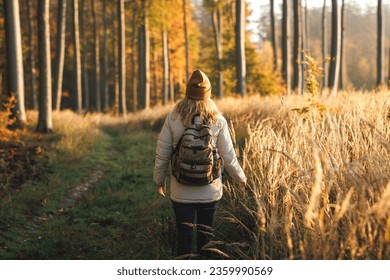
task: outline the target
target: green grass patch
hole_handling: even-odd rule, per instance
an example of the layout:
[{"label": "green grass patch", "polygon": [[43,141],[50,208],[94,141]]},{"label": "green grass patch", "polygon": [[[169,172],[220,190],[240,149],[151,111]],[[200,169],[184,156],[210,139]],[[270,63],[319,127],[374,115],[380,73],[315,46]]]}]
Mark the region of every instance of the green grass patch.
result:
[{"label": "green grass patch", "polygon": [[[51,171],[43,181],[9,195],[9,204],[0,206],[0,217],[2,233],[0,237],[0,258],[6,259],[173,259],[175,227],[170,201],[157,196],[152,178],[157,132],[146,129],[130,127],[126,125],[110,125],[101,128],[92,142],[87,140],[89,147],[83,147],[83,153],[71,154],[73,148],[65,148],[51,158],[50,166]],[[60,203],[67,191],[88,180],[91,173],[96,168],[103,170],[104,175],[89,191],[85,193],[69,211],[59,212]],[[40,215],[52,217],[35,228],[29,229],[26,225],[33,224],[30,219]],[[66,143],[66,135],[59,138]]]}]

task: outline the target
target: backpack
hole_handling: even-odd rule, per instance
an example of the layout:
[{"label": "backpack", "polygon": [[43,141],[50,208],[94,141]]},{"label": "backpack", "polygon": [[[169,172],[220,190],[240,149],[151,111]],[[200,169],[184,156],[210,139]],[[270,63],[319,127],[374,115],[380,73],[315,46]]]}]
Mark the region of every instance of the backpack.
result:
[{"label": "backpack", "polygon": [[198,186],[207,185],[214,181],[215,179],[220,177],[222,161],[218,154],[216,149],[213,149],[213,136],[210,126],[203,123],[195,123],[195,118],[200,115],[195,115],[192,120],[191,125],[185,128],[184,132],[173,152],[171,162],[172,170],[172,174],[179,183],[187,185]]}]

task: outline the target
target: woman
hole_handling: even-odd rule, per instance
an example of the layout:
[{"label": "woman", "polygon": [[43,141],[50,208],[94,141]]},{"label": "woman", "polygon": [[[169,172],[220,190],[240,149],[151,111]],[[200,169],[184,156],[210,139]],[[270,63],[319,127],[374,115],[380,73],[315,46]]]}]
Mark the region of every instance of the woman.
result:
[{"label": "woman", "polygon": [[[200,118],[200,121],[210,126],[212,134],[212,145],[222,159],[226,169],[231,177],[244,188],[246,182],[246,177],[237,159],[229,132],[226,120],[221,114],[215,104],[211,99],[211,85],[207,76],[201,70],[195,70],[187,84],[186,95],[174,108],[168,115],[159,136],[157,145],[154,172],[154,181],[157,186],[157,192],[164,197],[167,189],[165,183],[170,161],[174,150],[185,130],[194,120]],[[223,184],[220,176],[207,185],[195,186],[179,183],[175,176],[171,176],[170,183],[170,194],[176,219],[178,238],[178,244],[177,257],[192,254],[192,228],[196,223],[197,233],[197,253],[204,256],[208,255],[206,250],[201,250],[210,240],[217,203],[221,199],[223,191]]]}]

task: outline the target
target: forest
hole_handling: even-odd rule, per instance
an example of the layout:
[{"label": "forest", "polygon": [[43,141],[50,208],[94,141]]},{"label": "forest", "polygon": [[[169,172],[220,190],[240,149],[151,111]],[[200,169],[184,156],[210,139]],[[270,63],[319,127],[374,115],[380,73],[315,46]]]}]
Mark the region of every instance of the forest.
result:
[{"label": "forest", "polygon": [[176,247],[174,214],[169,199],[158,197],[153,181],[153,166],[157,139],[167,114],[185,94],[187,81],[194,70],[201,69],[210,78],[213,99],[228,121],[236,153],[248,179],[246,189],[240,190],[228,175],[224,173],[224,195],[218,210],[213,240],[208,246],[218,259],[389,259],[390,233],[390,65],[390,21],[385,20],[390,11],[390,5],[384,1],[330,0],[317,1],[282,0],[2,0],[0,7],[0,259],[174,259]]}]

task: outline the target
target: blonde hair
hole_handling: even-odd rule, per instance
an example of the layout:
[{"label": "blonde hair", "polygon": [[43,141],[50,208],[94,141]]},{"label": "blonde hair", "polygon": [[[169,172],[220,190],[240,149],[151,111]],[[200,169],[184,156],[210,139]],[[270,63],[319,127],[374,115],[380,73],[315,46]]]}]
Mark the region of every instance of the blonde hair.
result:
[{"label": "blonde hair", "polygon": [[176,104],[173,110],[173,118],[175,119],[179,117],[185,127],[191,124],[193,117],[197,114],[199,114],[201,118],[205,123],[209,125],[217,123],[218,118],[221,114],[216,105],[209,97],[203,100],[195,100],[185,97]]}]

